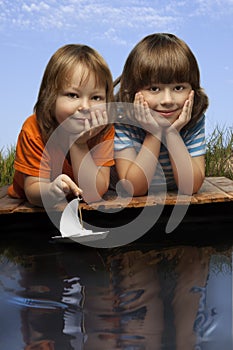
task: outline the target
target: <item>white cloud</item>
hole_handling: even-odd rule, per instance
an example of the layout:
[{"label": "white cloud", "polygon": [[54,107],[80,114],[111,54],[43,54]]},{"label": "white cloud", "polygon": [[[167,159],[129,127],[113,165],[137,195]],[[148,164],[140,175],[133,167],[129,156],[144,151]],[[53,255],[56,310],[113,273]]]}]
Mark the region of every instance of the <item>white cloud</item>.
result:
[{"label": "white cloud", "polygon": [[[81,23],[77,21],[84,21],[80,24],[83,26],[94,20],[99,20],[103,25],[106,24],[113,26],[115,28],[122,26],[133,28],[140,27],[142,24],[148,26],[158,23],[160,25],[170,21],[174,22],[175,19],[168,15],[160,12],[161,4],[160,6],[152,7],[151,2],[135,1],[124,1],[123,6],[105,1],[99,1],[97,0],[94,2],[90,0],[82,1],[73,0],[65,1],[60,0],[56,2],[52,0],[43,1],[38,3],[27,0],[21,1],[19,0],[13,3],[9,1],[0,2],[0,7],[2,23],[5,23],[8,27],[12,25],[24,28],[27,24],[30,29],[38,27],[35,24],[44,24],[47,31],[49,22],[51,28],[58,28],[56,23],[58,19],[63,22],[63,29],[70,27],[70,21],[73,27],[76,20],[76,27]],[[49,14],[49,21],[46,20]]]},{"label": "white cloud", "polygon": [[97,36],[104,35],[109,36],[111,32],[109,28],[114,29],[113,39],[121,37],[121,33],[128,31],[142,31],[146,29],[157,31],[167,31],[176,29],[181,25],[185,18],[199,16],[219,16],[224,14],[233,12],[233,0],[196,0],[191,2],[187,0],[182,0],[175,2],[171,0],[164,1],[154,0],[127,0],[121,3],[114,1],[110,2],[106,0],[60,0],[56,1],[52,0],[47,0],[39,2],[27,0],[17,0],[14,2],[8,0],[4,1],[0,1],[0,17],[1,29],[16,30],[30,30],[39,31],[56,30],[61,29],[63,32],[71,30],[88,32],[92,35]]},{"label": "white cloud", "polygon": [[196,0],[197,6],[196,16],[197,15],[202,15],[209,16],[216,19],[217,18],[221,18],[226,15],[231,15],[233,12],[233,0]]},{"label": "white cloud", "polygon": [[48,11],[50,8],[51,7],[47,4],[43,2],[41,2],[37,4],[33,3],[28,5],[24,3],[22,5],[22,11],[25,11],[30,13],[33,12],[39,12]]}]

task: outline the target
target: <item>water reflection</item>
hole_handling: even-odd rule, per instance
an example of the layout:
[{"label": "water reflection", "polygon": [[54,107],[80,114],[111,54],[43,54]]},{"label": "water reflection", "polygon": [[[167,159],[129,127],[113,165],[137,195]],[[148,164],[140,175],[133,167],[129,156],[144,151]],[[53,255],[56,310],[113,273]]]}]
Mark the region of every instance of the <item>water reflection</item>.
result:
[{"label": "water reflection", "polygon": [[82,246],[75,243],[67,244],[55,243],[49,240],[31,240],[27,245],[20,241],[8,239],[0,241],[0,348],[15,350],[64,350],[68,349],[109,350],[119,349],[130,350],[187,350],[191,349],[232,350],[232,287],[232,245],[221,247],[210,247],[180,246],[164,248],[159,248],[152,245],[133,244],[120,248],[99,250]]}]

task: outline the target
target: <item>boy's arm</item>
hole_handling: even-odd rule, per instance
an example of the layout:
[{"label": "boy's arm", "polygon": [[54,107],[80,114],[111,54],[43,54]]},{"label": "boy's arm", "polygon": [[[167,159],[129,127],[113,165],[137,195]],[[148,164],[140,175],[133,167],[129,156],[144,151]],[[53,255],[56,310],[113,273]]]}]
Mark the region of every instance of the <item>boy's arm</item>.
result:
[{"label": "boy's arm", "polygon": [[125,189],[130,195],[135,196],[145,195],[147,192],[157,166],[161,143],[160,139],[156,137],[149,133],[147,133],[142,146],[138,154],[136,152],[134,148],[127,148],[121,151],[115,152],[115,157],[116,167],[120,180],[122,180],[122,184]]},{"label": "boy's arm", "polygon": [[108,189],[110,180],[110,167],[106,166],[97,166],[94,161],[88,146],[86,142],[84,143],[73,143],[70,149],[70,154],[72,166],[73,171],[75,180],[83,190],[83,198],[87,203],[91,202],[100,201]]},{"label": "boy's arm", "polygon": [[166,133],[166,144],[171,162],[175,181],[177,186],[182,193],[189,195],[191,195],[199,190],[203,183],[205,176],[205,159],[204,155],[202,156],[192,157],[188,151],[179,133],[173,131]]},{"label": "boy's arm", "polygon": [[77,196],[82,195],[82,191],[66,174],[61,174],[52,182],[48,179],[30,176],[25,176],[24,183],[24,190],[27,198],[30,203],[37,206],[43,207],[43,202],[47,202],[47,206],[52,207],[60,201],[64,199],[67,194],[72,193]]}]

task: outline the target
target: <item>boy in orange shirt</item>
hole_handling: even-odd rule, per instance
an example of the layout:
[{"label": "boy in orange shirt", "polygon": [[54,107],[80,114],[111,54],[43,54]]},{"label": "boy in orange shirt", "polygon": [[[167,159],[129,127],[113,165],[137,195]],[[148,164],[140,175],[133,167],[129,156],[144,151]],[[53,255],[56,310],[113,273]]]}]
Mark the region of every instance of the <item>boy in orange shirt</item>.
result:
[{"label": "boy in orange shirt", "polygon": [[68,194],[78,195],[82,194],[84,200],[88,202],[100,200],[109,187],[110,167],[114,164],[113,151],[114,127],[108,123],[106,103],[113,101],[113,86],[111,73],[106,63],[99,53],[86,45],[70,44],[62,47],[55,52],[48,63],[43,76],[37,100],[34,109],[35,114],[26,119],[18,138],[16,150],[15,166],[15,173],[13,183],[7,191],[10,196],[18,198],[26,198],[31,203],[38,206],[43,206],[43,201],[47,202],[51,207],[61,200]]}]

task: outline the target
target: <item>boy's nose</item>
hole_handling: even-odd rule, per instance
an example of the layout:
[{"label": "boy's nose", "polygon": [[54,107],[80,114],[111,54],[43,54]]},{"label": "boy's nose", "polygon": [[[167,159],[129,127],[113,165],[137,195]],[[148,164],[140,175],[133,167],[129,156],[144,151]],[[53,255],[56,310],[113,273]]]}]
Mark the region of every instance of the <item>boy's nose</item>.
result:
[{"label": "boy's nose", "polygon": [[170,90],[164,90],[164,92],[161,99],[161,103],[164,104],[169,104],[173,103],[173,99],[172,94]]},{"label": "boy's nose", "polygon": [[88,100],[86,99],[80,99],[79,104],[77,109],[79,110],[77,111],[83,111],[81,112],[88,111],[90,109],[90,105]]}]

